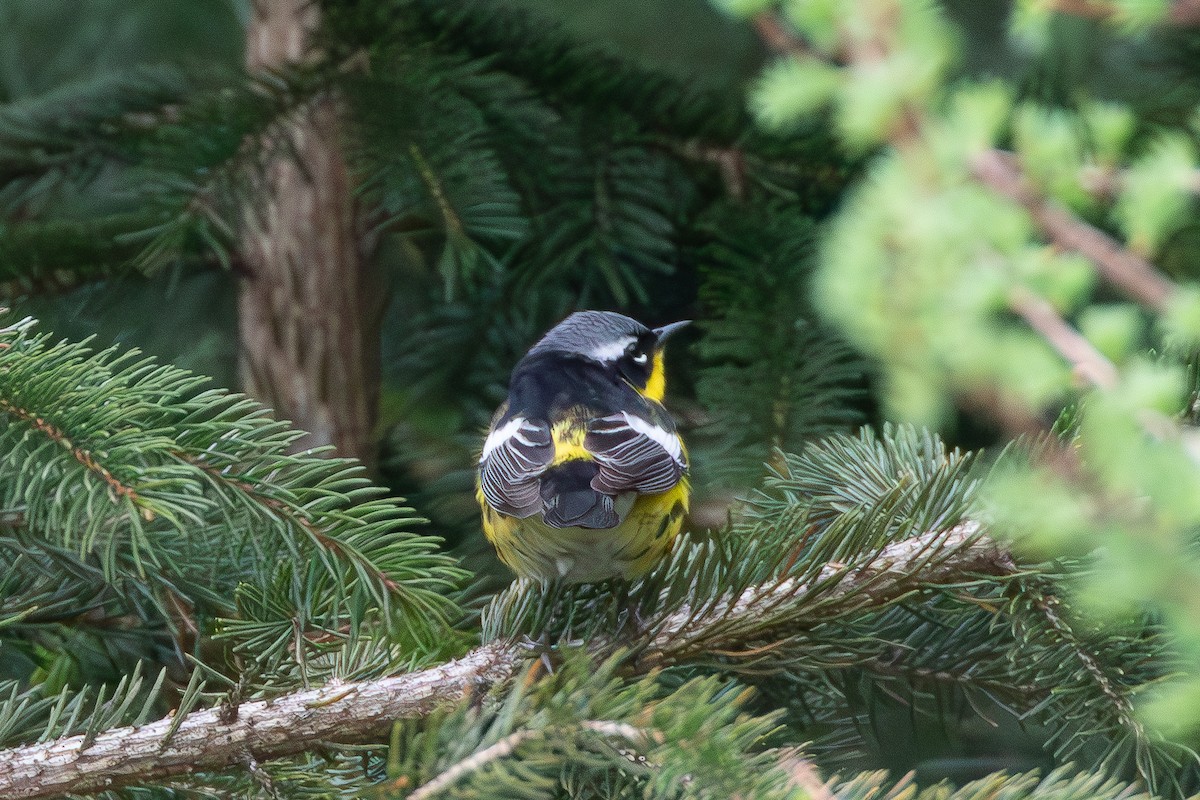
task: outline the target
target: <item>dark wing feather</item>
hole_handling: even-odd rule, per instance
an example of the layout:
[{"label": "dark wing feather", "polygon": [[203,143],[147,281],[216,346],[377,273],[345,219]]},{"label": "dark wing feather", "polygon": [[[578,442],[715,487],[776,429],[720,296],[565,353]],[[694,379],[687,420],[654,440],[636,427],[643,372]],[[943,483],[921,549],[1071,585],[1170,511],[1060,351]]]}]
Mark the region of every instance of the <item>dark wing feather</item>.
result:
[{"label": "dark wing feather", "polygon": [[536,422],[517,417],[501,426],[490,436],[480,463],[480,484],[484,497],[493,508],[510,516],[525,518],[541,511],[540,477],[553,459],[554,449],[549,426],[543,422]]},{"label": "dark wing feather", "polygon": [[590,421],[584,444],[599,465],[599,472],[592,481],[592,487],[600,492],[612,495],[633,491],[645,494],[661,493],[674,487],[681,479],[687,468],[686,458],[673,425],[666,414],[656,415],[652,420],[622,412]]}]

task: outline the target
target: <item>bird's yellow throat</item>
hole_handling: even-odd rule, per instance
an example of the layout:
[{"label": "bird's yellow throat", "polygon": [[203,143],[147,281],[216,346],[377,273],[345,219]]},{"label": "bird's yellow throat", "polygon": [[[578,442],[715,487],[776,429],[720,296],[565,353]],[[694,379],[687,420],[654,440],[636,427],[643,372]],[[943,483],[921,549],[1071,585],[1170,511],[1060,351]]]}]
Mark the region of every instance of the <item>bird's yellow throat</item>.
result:
[{"label": "bird's yellow throat", "polygon": [[649,399],[661,403],[665,395],[665,372],[663,351],[659,350],[654,356],[653,367],[644,389],[640,390],[641,394]]}]

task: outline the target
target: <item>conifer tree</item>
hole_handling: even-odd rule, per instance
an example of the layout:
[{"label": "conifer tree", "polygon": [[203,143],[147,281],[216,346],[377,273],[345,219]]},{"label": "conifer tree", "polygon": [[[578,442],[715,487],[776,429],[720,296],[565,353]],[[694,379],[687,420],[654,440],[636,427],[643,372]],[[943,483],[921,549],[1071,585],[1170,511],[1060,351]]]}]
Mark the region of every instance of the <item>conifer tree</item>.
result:
[{"label": "conifer tree", "polygon": [[[507,4],[477,0],[344,0],[247,6],[245,29],[264,38],[243,71],[183,60],[101,75],[0,107],[0,261],[5,299],[0,335],[0,797],[470,797],[537,798],[1181,797],[1197,790],[1195,495],[1196,292],[1188,270],[1197,180],[1194,3],[1022,3],[1006,18],[1021,74],[984,75],[953,10],[919,0],[733,1],[773,60],[748,98],[729,86],[699,88],[666,71],[586,44]],[[697,510],[671,556],[629,586],[511,583],[483,558],[470,492],[474,448],[518,356],[550,325],[577,307],[617,308],[654,324],[694,315],[699,333],[672,357],[671,401],[693,452]],[[331,392],[328,352],[309,352],[358,302],[357,358],[380,361],[381,419],[360,442],[383,438],[379,471],[321,449],[264,405],[129,347],[65,341],[26,314],[57,294],[196,279],[242,286],[242,331],[293,315],[247,357],[244,388],[279,407],[285,378],[368,407],[376,402],[369,368]],[[369,278],[344,284],[350,308],[299,309],[253,297],[269,271],[291,297],[320,298],[330,276],[278,253],[331,236],[353,250],[354,279],[377,273],[393,290],[385,312]],[[1040,747],[1041,756],[905,775],[904,738],[970,737],[981,725],[1008,726],[984,741],[990,755]],[[1144,82],[1181,88],[1150,103],[1097,76],[1056,70],[1083,30],[1099,51],[1126,47]],[[274,13],[291,9],[293,58],[264,62]],[[296,228],[285,207],[325,203],[336,231]],[[273,346],[289,365],[267,380],[253,373]],[[381,313],[382,349],[367,353],[371,320]],[[968,451],[934,429],[996,445]],[[992,426],[970,432],[959,413]]]}]

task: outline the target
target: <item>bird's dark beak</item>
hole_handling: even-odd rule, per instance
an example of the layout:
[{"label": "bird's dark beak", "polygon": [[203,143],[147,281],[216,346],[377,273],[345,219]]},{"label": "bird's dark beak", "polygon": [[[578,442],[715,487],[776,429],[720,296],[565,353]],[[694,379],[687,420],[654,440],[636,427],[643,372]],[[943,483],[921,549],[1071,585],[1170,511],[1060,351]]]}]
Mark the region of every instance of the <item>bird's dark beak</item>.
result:
[{"label": "bird's dark beak", "polygon": [[651,330],[657,338],[658,347],[662,347],[666,339],[674,333],[690,324],[692,320],[685,320],[673,323]]}]

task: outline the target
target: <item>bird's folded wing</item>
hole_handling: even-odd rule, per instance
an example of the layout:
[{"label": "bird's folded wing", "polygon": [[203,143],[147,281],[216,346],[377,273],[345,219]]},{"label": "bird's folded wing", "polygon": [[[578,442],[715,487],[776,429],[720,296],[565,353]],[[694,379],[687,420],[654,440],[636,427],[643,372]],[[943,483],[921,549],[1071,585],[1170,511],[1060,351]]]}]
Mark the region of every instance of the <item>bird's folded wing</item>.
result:
[{"label": "bird's folded wing", "polygon": [[613,495],[631,491],[647,494],[664,492],[675,486],[686,472],[687,463],[681,442],[669,417],[664,413],[651,420],[625,411],[590,421],[584,444],[599,465],[599,472],[592,481],[592,487],[598,491]]},{"label": "bird's folded wing", "polygon": [[531,516],[542,510],[542,500],[539,490],[539,479],[553,459],[554,447],[549,426],[543,422],[535,422],[517,416],[495,427],[486,439],[480,459],[480,483],[482,492],[489,505],[507,515],[523,518]]}]

